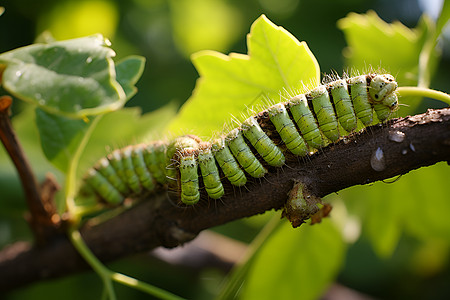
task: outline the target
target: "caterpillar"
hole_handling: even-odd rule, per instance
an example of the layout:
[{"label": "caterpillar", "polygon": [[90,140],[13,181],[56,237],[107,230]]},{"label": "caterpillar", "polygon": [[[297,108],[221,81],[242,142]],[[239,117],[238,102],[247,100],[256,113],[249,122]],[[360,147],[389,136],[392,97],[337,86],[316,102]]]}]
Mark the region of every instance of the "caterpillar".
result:
[{"label": "caterpillar", "polygon": [[[331,80],[303,94],[297,95],[287,101],[273,105],[259,113],[248,118],[238,127],[212,142],[205,142],[192,135],[181,136],[169,142],[160,141],[126,147],[114,151],[94,165],[86,174],[79,197],[94,196],[111,205],[120,204],[126,198],[146,192],[153,192],[157,187],[172,186],[178,191],[180,202],[189,205],[196,204],[200,199],[202,188],[211,199],[219,199],[225,194],[221,178],[225,178],[233,185],[239,187],[247,184],[247,177],[260,178],[268,174],[268,168],[284,166],[288,154],[303,157],[341,138],[346,134],[356,131],[358,120],[365,126],[373,124],[375,117],[382,123],[398,108],[397,83],[391,74],[367,74],[353,77]],[[259,121],[267,117],[273,125],[281,141],[269,137],[268,131],[263,129]]]}]

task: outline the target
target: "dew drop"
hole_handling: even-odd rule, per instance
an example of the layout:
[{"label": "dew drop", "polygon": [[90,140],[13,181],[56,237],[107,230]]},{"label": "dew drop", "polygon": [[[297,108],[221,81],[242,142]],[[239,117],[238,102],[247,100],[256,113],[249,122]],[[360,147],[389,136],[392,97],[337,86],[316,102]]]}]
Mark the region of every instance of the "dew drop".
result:
[{"label": "dew drop", "polygon": [[374,170],[379,172],[384,170],[386,169],[386,165],[385,158],[383,150],[379,147],[373,152],[370,162],[371,164],[371,166]]},{"label": "dew drop", "polygon": [[45,105],[45,100],[42,99],[38,101],[39,105],[43,105],[41,106]]},{"label": "dew drop", "polygon": [[389,132],[389,140],[400,143],[405,139],[405,133],[404,133],[400,131],[393,131]]},{"label": "dew drop", "polygon": [[88,64],[92,62],[93,60],[93,58],[89,56],[86,60],[86,64],[87,62]]},{"label": "dew drop", "polygon": [[18,77],[21,77],[22,76],[22,72],[20,71],[16,71],[15,75]]},{"label": "dew drop", "polygon": [[407,149],[403,149],[401,153],[403,154],[401,155],[405,155],[409,152],[408,151]]},{"label": "dew drop", "polygon": [[414,152],[416,151],[415,148],[415,147],[411,142],[409,145],[410,149]]}]

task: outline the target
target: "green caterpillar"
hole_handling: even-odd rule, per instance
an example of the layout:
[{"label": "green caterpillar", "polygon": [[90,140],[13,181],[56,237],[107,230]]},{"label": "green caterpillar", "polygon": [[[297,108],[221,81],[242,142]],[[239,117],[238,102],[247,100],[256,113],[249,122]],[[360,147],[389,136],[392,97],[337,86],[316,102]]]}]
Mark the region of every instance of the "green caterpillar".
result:
[{"label": "green caterpillar", "polygon": [[[191,206],[200,200],[203,188],[211,199],[220,199],[225,193],[221,178],[226,178],[234,186],[244,186],[248,177],[260,178],[267,174],[269,167],[282,167],[285,163],[286,152],[302,157],[340,139],[343,131],[350,132],[356,131],[358,119],[365,127],[374,123],[374,114],[380,122],[384,122],[398,106],[398,99],[396,94],[397,84],[393,76],[386,74],[370,74],[334,80],[313,89],[308,93],[295,96],[286,102],[275,104],[257,115],[249,117],[238,127],[211,143],[201,141],[198,137],[190,135],[178,137],[171,142],[156,142],[127,147],[114,151],[88,171],[84,179],[85,183],[80,192],[80,197],[95,196],[112,205],[116,205],[143,192],[152,192],[158,188],[167,186],[178,191],[180,202]],[[278,144],[260,127],[266,114],[282,142]]]}]

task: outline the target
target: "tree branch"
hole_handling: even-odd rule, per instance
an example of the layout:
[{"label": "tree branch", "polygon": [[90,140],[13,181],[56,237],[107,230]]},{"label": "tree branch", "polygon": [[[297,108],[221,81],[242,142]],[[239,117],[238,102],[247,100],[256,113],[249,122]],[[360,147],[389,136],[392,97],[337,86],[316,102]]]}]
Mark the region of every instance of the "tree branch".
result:
[{"label": "tree branch", "polygon": [[[204,199],[192,207],[179,207],[173,204],[175,200],[167,201],[174,193],[162,191],[149,197],[144,201],[114,218],[95,226],[87,224],[81,230],[83,237],[96,256],[105,262],[136,253],[150,250],[159,246],[175,247],[192,239],[202,230],[238,219],[262,213],[268,210],[282,208],[294,180],[302,181],[314,195],[322,197],[350,186],[369,183],[407,173],[412,170],[442,161],[450,162],[450,109],[431,110],[424,114],[390,121],[387,125],[371,127],[346,139],[328,147],[305,159],[289,158],[287,167],[274,169],[262,180],[252,179],[244,188],[238,189],[228,185],[223,199],[216,201]],[[42,248],[35,247],[24,243],[18,243],[4,249],[0,254],[0,291],[7,291],[43,279],[64,276],[87,268],[87,265],[77,253],[66,238],[60,238]],[[371,165],[371,158],[379,147],[383,152],[385,169],[377,172]]]},{"label": "tree branch", "polygon": [[[12,99],[10,96],[0,96],[0,139],[8,153],[16,168],[22,183],[28,208],[29,209],[27,218],[37,244],[42,245],[49,239],[61,232],[59,215],[58,214],[52,198],[42,197],[41,190],[33,173],[29,163],[16,136],[11,124],[9,116]],[[47,185],[51,182],[46,180],[47,184],[43,186],[43,190],[48,190]]]}]

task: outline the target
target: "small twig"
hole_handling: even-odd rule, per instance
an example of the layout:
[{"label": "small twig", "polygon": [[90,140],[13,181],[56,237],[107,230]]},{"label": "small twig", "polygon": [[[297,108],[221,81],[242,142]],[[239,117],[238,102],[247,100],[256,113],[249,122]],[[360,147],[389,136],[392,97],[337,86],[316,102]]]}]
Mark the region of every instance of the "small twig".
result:
[{"label": "small twig", "polygon": [[12,99],[10,96],[0,96],[0,138],[2,142],[13,162],[19,174],[24,190],[29,211],[28,221],[34,233],[37,244],[40,245],[44,244],[50,237],[54,237],[57,233],[60,222],[59,218],[55,218],[56,210],[51,199],[47,199],[46,204],[43,203],[40,192],[40,189],[26,157],[13,130],[10,120],[9,115]]}]

